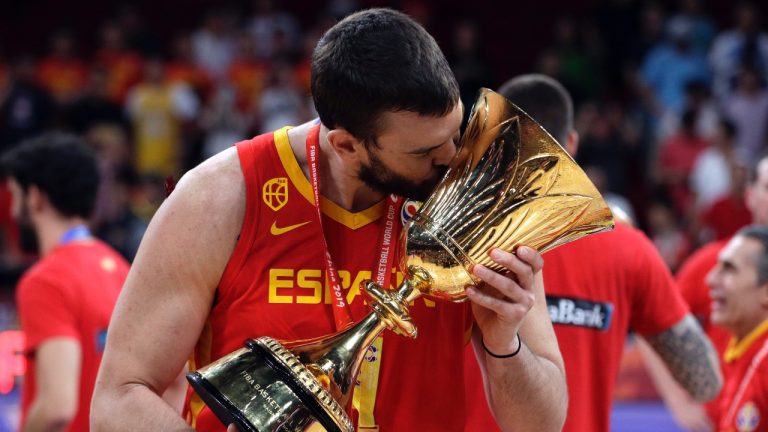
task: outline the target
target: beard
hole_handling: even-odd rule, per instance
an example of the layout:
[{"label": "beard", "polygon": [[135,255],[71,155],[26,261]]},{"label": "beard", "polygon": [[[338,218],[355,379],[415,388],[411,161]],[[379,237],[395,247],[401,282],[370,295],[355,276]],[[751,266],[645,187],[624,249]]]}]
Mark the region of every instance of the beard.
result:
[{"label": "beard", "polygon": [[36,231],[30,220],[28,209],[25,204],[22,208],[21,214],[17,220],[19,239],[19,246],[22,251],[30,254],[39,255],[40,248],[39,247],[39,239]]},{"label": "beard", "polygon": [[401,175],[394,172],[385,165],[373,152],[369,151],[370,159],[370,165],[362,165],[357,177],[369,187],[379,192],[386,194],[391,194],[420,201],[426,201],[447,170],[448,166],[435,166],[437,173],[433,176],[421,182],[415,182]]}]

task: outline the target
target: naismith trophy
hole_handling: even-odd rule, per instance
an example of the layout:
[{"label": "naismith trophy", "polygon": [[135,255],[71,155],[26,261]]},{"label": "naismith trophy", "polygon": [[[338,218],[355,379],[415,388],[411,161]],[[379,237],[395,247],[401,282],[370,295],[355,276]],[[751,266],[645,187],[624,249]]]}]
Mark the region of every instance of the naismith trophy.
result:
[{"label": "naismith trophy", "polygon": [[470,273],[473,264],[481,264],[498,271],[504,270],[487,256],[493,246],[510,251],[523,244],[542,252],[592,233],[613,228],[613,219],[608,206],[580,168],[552,137],[524,112],[498,94],[484,88],[475,104],[456,156],[442,180],[420,210],[406,225],[400,239],[400,269],[406,277],[397,290],[389,290],[367,281],[364,287],[373,310],[364,320],[343,331],[323,338],[307,341],[279,342],[267,336],[247,341],[246,346],[187,376],[195,390],[224,424],[236,423],[241,431],[326,431],[352,432],[354,428],[345,411],[367,348],[385,328],[415,338],[417,331],[409,315],[408,304],[422,295],[459,302],[466,299],[465,288],[481,282]]}]

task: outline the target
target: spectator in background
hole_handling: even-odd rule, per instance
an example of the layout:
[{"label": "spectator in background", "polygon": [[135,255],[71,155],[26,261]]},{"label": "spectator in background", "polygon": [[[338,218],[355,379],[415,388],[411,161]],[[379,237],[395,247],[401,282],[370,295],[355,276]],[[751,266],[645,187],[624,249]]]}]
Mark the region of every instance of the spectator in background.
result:
[{"label": "spectator in background", "polygon": [[630,25],[616,30],[622,33],[622,38],[629,40],[626,44],[613,48],[622,51],[626,46],[630,47],[627,54],[629,58],[627,59],[631,65],[636,67],[640,61],[646,57],[650,51],[664,42],[665,36],[665,23],[667,19],[667,15],[665,9],[661,3],[654,1],[649,1],[643,5],[639,14],[640,20],[640,28],[636,38],[626,34]]},{"label": "spectator in background", "polygon": [[709,67],[703,54],[696,51],[693,47],[693,30],[689,23],[682,21],[676,21],[667,27],[667,36],[665,40],[651,49],[643,61],[640,70],[640,77],[641,85],[645,92],[649,93],[646,98],[652,112],[661,117],[667,109],[682,113],[684,105],[684,95],[685,85],[692,81],[709,82],[710,76]]},{"label": "spectator in background", "polygon": [[736,133],[736,129],[733,123],[726,119],[721,119],[714,135],[710,141],[708,148],[701,152],[695,160],[690,176],[690,188],[695,198],[695,207],[698,212],[707,208],[715,201],[729,193],[731,189],[732,166],[744,164],[736,155],[734,140]]},{"label": "spectator in background", "polygon": [[285,125],[300,124],[310,119],[307,102],[296,82],[293,68],[287,64],[278,64],[273,67],[269,85],[264,89],[258,103],[258,113],[260,130],[264,132],[278,129]]},{"label": "spectator in background", "polygon": [[562,17],[556,20],[554,31],[555,44],[550,48],[558,57],[559,75],[563,84],[573,96],[574,102],[578,104],[585,100],[590,100],[597,96],[597,86],[600,79],[599,71],[595,64],[595,55],[586,50],[583,31],[587,26],[582,23],[577,23],[572,17]]},{"label": "spectator in background", "polygon": [[172,43],[172,56],[170,61],[166,65],[166,78],[169,84],[185,84],[192,88],[201,101],[208,101],[213,94],[214,90],[214,83],[210,75],[202,68],[195,63],[194,53],[192,45],[191,34],[183,32],[174,36]]},{"label": "spectator in background", "polygon": [[697,81],[693,81],[686,84],[685,91],[684,112],[676,112],[672,110],[667,110],[662,117],[659,122],[655,136],[662,141],[679,131],[682,114],[687,110],[694,110],[696,113],[695,128],[697,135],[707,140],[712,139],[716,132],[721,116],[719,108],[717,104],[712,97],[709,84]]},{"label": "spectator in background", "polygon": [[122,105],[125,101],[128,90],[140,80],[143,66],[141,56],[126,46],[124,33],[121,27],[114,22],[107,22],[102,26],[100,46],[96,54],[94,65],[104,69],[108,72],[110,100]]},{"label": "spectator in background", "polygon": [[42,59],[37,67],[37,80],[52,96],[60,106],[65,107],[74,101],[80,94],[88,78],[88,70],[85,64],[76,55],[75,41],[73,35],[67,31],[61,29],[52,37],[48,56]]},{"label": "spectator in background", "polygon": [[691,242],[686,233],[679,225],[677,216],[672,204],[661,195],[652,200],[646,211],[646,218],[648,226],[648,234],[658,252],[670,270],[676,270],[691,250]]},{"label": "spectator in background", "polygon": [[715,27],[710,17],[704,13],[701,0],[679,0],[678,4],[679,8],[678,12],[670,18],[667,24],[670,27],[675,27],[681,25],[686,26],[691,28],[691,39],[693,48],[698,52],[706,54],[715,35]]},{"label": "spectator in background", "polygon": [[693,201],[688,182],[695,163],[700,153],[707,149],[707,142],[697,134],[695,128],[696,112],[688,109],[682,116],[679,132],[663,142],[659,151],[657,180],[672,200],[673,210],[679,215],[688,215],[692,208]]},{"label": "spectator in background", "polygon": [[89,431],[90,400],[106,340],[107,327],[119,292],[128,272],[128,263],[113,250],[92,236],[86,224],[94,207],[99,180],[96,158],[75,137],[57,134],[47,134],[24,143],[4,156],[0,165],[8,179],[13,198],[13,215],[19,225],[21,247],[30,252],[39,253],[43,258],[24,274],[18,285],[16,295],[21,327],[26,336],[25,351],[28,361],[23,383],[21,429],[28,432],[62,430]]},{"label": "spectator in background", "polygon": [[750,67],[758,71],[758,75],[762,77],[768,77],[768,35],[760,30],[759,22],[760,18],[757,9],[751,2],[742,1],[736,4],[734,13],[735,27],[731,30],[720,33],[716,38],[709,53],[709,61],[714,74],[713,86],[715,95],[719,99],[725,98],[732,93],[736,79],[744,67]]},{"label": "spectator in background", "polygon": [[743,165],[736,163],[731,166],[730,188],[727,194],[714,201],[711,206],[703,211],[700,217],[700,222],[709,238],[710,239],[718,240],[730,238],[733,235],[741,228],[747,225],[751,222],[752,218],[744,200],[744,190],[747,178],[747,171]]},{"label": "spectator in background", "polygon": [[607,110],[592,103],[582,105],[577,116],[576,123],[580,138],[579,151],[576,156],[577,160],[581,166],[596,166],[606,175],[605,190],[624,195],[627,190],[626,159],[628,152],[628,146],[616,124],[608,120]]},{"label": "spectator in background", "polygon": [[256,48],[252,38],[247,33],[240,33],[237,38],[237,55],[227,71],[227,83],[235,94],[236,107],[240,114],[248,118],[254,118],[255,110],[264,89],[268,86],[270,77],[270,63],[259,58],[256,53]]},{"label": "spectator in background", "polygon": [[99,67],[93,67],[90,72],[89,80],[81,96],[72,103],[65,113],[65,119],[67,124],[72,131],[78,134],[87,134],[95,126],[102,124],[110,124],[117,125],[129,130],[129,126],[122,107],[110,99],[109,88],[109,78],[108,71]]},{"label": "spectator in background", "polygon": [[235,94],[232,87],[220,85],[210,104],[204,108],[201,118],[202,127],[207,131],[203,146],[203,158],[208,158],[222,151],[247,137],[252,125],[253,118],[238,110]]},{"label": "spectator in background", "polygon": [[279,9],[276,5],[274,0],[254,0],[252,4],[254,11],[246,28],[253,40],[256,57],[262,60],[272,60],[276,49],[275,43],[278,33],[283,40],[284,48],[295,51],[299,46],[301,39],[300,27],[295,17],[289,13]]},{"label": "spectator in background", "polygon": [[139,181],[132,164],[129,146],[129,139],[124,129],[113,124],[103,123],[91,128],[86,137],[87,144],[96,150],[100,174],[102,179],[97,196],[96,205],[91,220],[91,225],[95,234],[111,246],[131,263],[147,225],[146,221],[138,217],[133,209],[133,198],[139,186]]},{"label": "spectator in background", "polygon": [[131,50],[142,53],[155,52],[161,48],[157,42],[157,38],[148,31],[141,14],[135,5],[128,4],[124,4],[119,7],[115,21],[122,31],[126,42],[126,46]]},{"label": "spectator in background", "polygon": [[5,97],[9,85],[10,77],[10,65],[7,63],[2,51],[2,46],[0,46],[0,105]]},{"label": "spectator in background", "polygon": [[9,87],[5,98],[0,105],[0,149],[4,150],[16,144],[23,139],[33,136],[47,129],[52,125],[55,111],[54,103],[48,92],[37,84],[35,72],[35,64],[32,58],[23,57],[15,62],[11,75]]},{"label": "spectator in background", "polygon": [[199,109],[199,102],[191,89],[183,84],[171,85],[165,79],[164,62],[158,57],[146,61],[145,79],[131,90],[126,105],[127,114],[133,123],[135,139],[134,153],[136,169],[140,175],[179,176],[183,155],[182,129],[186,122],[195,118]]},{"label": "spectator in background", "polygon": [[94,227],[96,235],[118,251],[129,262],[133,261],[147,226],[147,221],[140,218],[133,210],[131,199],[133,192],[139,185],[139,180],[135,172],[130,165],[117,166],[117,171],[110,172],[110,177],[104,179],[108,186],[108,194],[104,197],[109,200],[109,214],[102,214],[107,217],[101,220],[99,224]]},{"label": "spectator in background", "polygon": [[599,32],[599,40],[602,41],[604,50],[602,54],[601,75],[606,79],[602,82],[604,91],[621,91],[624,85],[625,71],[630,67],[635,68],[638,61],[643,58],[650,47],[655,45],[663,37],[664,11],[657,2],[645,2],[641,5],[637,2],[622,0],[606,0],[601,2],[596,11],[596,20]]},{"label": "spectator in background", "polygon": [[707,276],[712,302],[711,322],[727,330],[731,338],[723,357],[724,384],[715,422],[718,431],[745,430],[765,430],[768,420],[768,363],[765,359],[768,354],[768,226],[754,225],[741,230],[720,252],[717,265]]},{"label": "spectator in background", "polygon": [[[482,87],[488,86],[491,79],[488,63],[481,50],[482,46],[477,23],[467,19],[462,19],[454,26],[452,36],[453,47],[449,61],[452,70],[458,82],[461,99],[465,107],[471,107],[475,100],[478,90]],[[465,110],[465,118],[469,117],[469,110]]]},{"label": "spectator in background", "polygon": [[722,108],[725,114],[736,126],[737,131],[736,140],[736,146],[739,156],[746,161],[754,160],[762,154],[768,140],[768,91],[763,85],[762,80],[757,70],[751,67],[744,67],[739,74],[735,92],[724,98]]},{"label": "spectator in background", "polygon": [[192,37],[192,46],[196,64],[205,70],[214,80],[219,81],[224,79],[227,70],[235,56],[235,44],[231,36],[227,13],[222,10],[211,10],[205,15],[203,27],[195,32]]}]

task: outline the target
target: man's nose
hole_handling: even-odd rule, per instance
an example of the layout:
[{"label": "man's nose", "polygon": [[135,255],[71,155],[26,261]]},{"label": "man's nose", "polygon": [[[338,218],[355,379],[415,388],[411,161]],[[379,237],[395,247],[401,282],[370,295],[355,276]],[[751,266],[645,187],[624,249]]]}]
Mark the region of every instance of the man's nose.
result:
[{"label": "man's nose", "polygon": [[442,166],[447,166],[456,154],[457,152],[457,147],[453,140],[451,140],[438,148],[433,160],[433,165]]}]

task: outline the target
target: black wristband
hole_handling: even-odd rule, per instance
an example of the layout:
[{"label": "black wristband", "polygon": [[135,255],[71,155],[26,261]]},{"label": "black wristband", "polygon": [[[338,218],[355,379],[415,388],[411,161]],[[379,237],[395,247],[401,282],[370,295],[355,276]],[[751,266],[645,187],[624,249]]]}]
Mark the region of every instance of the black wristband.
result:
[{"label": "black wristband", "polygon": [[504,355],[499,355],[492,352],[485,346],[483,339],[481,335],[481,342],[482,346],[486,353],[495,358],[499,358],[501,359],[514,357],[516,355],[520,352],[522,346],[522,342],[518,331],[517,335],[518,341],[518,347],[513,353]]}]

